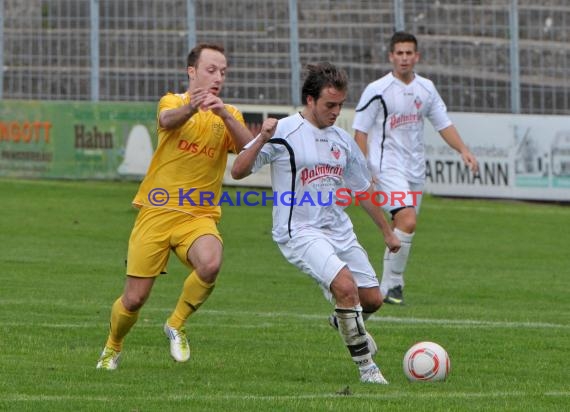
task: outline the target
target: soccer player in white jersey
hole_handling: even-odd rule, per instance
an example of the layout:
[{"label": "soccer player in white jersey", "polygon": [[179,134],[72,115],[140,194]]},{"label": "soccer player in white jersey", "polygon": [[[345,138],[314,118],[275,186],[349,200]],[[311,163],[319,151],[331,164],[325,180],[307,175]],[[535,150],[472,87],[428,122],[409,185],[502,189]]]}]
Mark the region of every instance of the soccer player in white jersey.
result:
[{"label": "soccer player in white jersey", "polygon": [[331,324],[336,327],[360,373],[360,381],[367,383],[387,384],[372,356],[371,350],[377,349],[374,341],[365,329],[364,320],[379,308],[382,303],[378,280],[366,253],[357,240],[350,220],[344,209],[348,203],[346,193],[350,189],[381,231],[388,249],[394,252],[398,250],[400,242],[385,219],[382,210],[373,204],[371,179],[364,157],[352,138],[346,131],[334,125],[346,98],[348,81],[345,72],[328,63],[308,65],[308,74],[302,87],[303,111],[278,121],[271,139],[259,137],[246,146],[236,159],[232,169],[232,176],[239,180],[267,164],[271,164],[271,177],[274,194],[273,207],[273,238],[288,261],[312,277],[323,290],[326,296],[335,306]]},{"label": "soccer player in white jersey", "polygon": [[389,57],[393,70],[381,78],[369,84],[363,92],[358,103],[353,123],[356,142],[366,157],[376,188],[386,194],[415,192],[405,198],[402,205],[397,202],[384,204],[383,208],[391,214],[394,230],[401,242],[401,247],[398,252],[392,252],[387,248],[384,254],[383,274],[380,287],[385,302],[395,304],[403,304],[404,275],[415,231],[417,215],[421,202],[421,195],[415,195],[423,190],[425,182],[424,118],[428,119],[448,145],[459,153],[463,161],[473,173],[478,173],[478,164],[475,157],[464,143],[448,116],[445,104],[431,81],[414,73],[414,67],[420,57],[415,36],[404,32],[397,32],[391,37]]}]

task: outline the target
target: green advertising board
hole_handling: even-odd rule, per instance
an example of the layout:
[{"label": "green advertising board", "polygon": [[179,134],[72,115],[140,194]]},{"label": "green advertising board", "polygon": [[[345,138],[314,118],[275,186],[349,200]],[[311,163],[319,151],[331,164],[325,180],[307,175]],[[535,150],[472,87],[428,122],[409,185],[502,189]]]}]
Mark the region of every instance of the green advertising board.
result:
[{"label": "green advertising board", "polygon": [[156,105],[151,103],[112,103],[68,102],[4,101],[0,102],[0,176],[9,177],[44,178],[99,179],[140,178],[145,174],[156,145]]}]

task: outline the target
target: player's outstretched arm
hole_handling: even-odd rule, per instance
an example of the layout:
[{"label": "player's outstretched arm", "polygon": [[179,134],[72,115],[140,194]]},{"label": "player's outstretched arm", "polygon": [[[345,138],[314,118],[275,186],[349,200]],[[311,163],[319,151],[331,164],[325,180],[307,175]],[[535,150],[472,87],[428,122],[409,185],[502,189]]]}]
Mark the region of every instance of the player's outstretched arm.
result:
[{"label": "player's outstretched arm", "polygon": [[372,184],[367,191],[368,195],[365,199],[360,199],[360,203],[381,231],[383,235],[385,243],[391,252],[396,253],[400,249],[401,245],[399,238],[395,234],[385,218],[382,209],[373,203],[372,200],[374,196]]},{"label": "player's outstretched arm", "polygon": [[269,118],[264,121],[264,122],[261,128],[261,132],[247,148],[241,151],[234,161],[231,172],[232,177],[237,180],[242,179],[251,174],[251,170],[260,151],[264,144],[272,137],[275,132],[275,129],[277,125],[277,119]]}]

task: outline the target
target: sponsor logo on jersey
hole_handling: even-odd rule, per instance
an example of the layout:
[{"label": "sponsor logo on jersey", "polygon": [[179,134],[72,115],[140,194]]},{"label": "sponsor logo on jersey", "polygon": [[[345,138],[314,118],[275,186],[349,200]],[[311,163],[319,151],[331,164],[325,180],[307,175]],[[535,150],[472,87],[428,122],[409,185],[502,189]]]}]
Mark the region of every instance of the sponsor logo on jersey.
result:
[{"label": "sponsor logo on jersey", "polygon": [[344,172],[344,168],[339,165],[322,164],[314,166],[312,169],[305,168],[300,171],[301,183],[304,185],[308,184],[316,180],[321,179],[327,177],[333,177],[338,178],[342,177]]},{"label": "sponsor logo on jersey", "polygon": [[214,147],[210,147],[206,146],[202,147],[196,143],[191,143],[185,140],[179,140],[178,149],[188,152],[193,154],[204,155],[210,158],[214,157],[216,150]]},{"label": "sponsor logo on jersey", "polygon": [[393,129],[408,124],[416,123],[422,121],[422,117],[421,113],[411,113],[409,114],[405,114],[395,115],[390,118],[390,128]]}]

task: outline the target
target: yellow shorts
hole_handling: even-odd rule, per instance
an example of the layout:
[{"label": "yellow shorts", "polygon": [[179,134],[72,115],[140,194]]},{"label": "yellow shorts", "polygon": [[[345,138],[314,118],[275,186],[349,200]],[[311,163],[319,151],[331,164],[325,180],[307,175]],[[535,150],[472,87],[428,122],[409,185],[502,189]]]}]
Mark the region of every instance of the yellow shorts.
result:
[{"label": "yellow shorts", "polygon": [[155,277],[165,272],[171,250],[175,252],[181,262],[192,269],[191,265],[187,258],[187,252],[195,240],[204,235],[213,235],[222,242],[221,236],[217,228],[216,221],[210,217],[197,217],[181,212],[161,208],[143,207],[138,214],[129,241],[127,261],[127,275],[139,277]]}]

